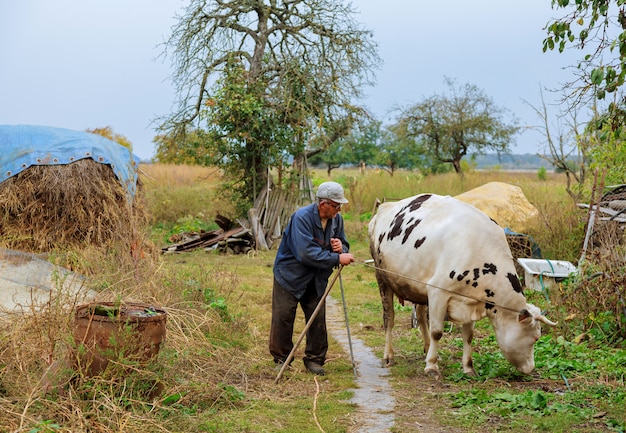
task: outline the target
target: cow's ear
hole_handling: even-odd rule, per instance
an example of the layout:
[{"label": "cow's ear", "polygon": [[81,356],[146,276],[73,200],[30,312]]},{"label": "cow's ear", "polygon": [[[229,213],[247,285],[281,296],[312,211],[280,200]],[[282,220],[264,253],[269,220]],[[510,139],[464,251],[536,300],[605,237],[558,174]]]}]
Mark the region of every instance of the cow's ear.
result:
[{"label": "cow's ear", "polygon": [[532,316],[530,312],[526,309],[522,309],[519,313],[518,320],[519,323],[524,323],[528,321],[532,320]]}]

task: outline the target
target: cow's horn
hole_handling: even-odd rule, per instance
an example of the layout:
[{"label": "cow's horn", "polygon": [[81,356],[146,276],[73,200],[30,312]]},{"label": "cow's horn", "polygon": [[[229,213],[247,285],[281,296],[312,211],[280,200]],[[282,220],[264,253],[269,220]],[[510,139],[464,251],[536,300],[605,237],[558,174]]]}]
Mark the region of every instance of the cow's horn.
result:
[{"label": "cow's horn", "polygon": [[535,319],[544,323],[550,326],[555,326],[559,323],[557,322],[553,322],[546,318],[543,314],[539,314],[534,317]]}]

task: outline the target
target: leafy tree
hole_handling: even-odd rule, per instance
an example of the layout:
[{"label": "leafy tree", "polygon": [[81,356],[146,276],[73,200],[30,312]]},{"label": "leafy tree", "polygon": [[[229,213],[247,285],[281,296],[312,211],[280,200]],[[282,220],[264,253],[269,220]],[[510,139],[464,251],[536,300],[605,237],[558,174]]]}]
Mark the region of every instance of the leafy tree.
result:
[{"label": "leafy tree", "polygon": [[253,199],[263,184],[257,183],[265,180],[267,167],[279,166],[285,155],[297,153],[292,147],[297,130],[284,121],[284,113],[267,104],[264,98],[262,89],[265,85],[262,78],[252,83],[247,82],[245,69],[238,59],[234,59],[226,65],[225,75],[215,84],[214,98],[208,100],[205,108],[201,114],[202,119],[206,118],[206,133],[199,130],[198,135],[206,139],[199,142],[199,147],[206,150],[211,157],[213,164],[220,165],[231,180],[226,186],[243,214],[247,209],[246,203]]},{"label": "leafy tree", "polygon": [[211,149],[206,142],[206,134],[200,130],[191,130],[184,136],[184,140],[176,140],[174,137],[163,134],[158,135],[154,137],[153,141],[156,145],[157,150],[155,159],[162,163],[200,165],[211,165],[216,164],[216,159]]},{"label": "leafy tree", "polygon": [[110,126],[100,128],[86,129],[86,133],[87,132],[99,135],[114,141],[132,151],[132,144],[125,135],[115,133]]},{"label": "leafy tree", "polygon": [[415,137],[407,134],[403,127],[406,125],[392,125],[382,130],[377,152],[374,159],[377,165],[393,176],[397,169],[415,169],[421,165],[419,161],[424,152],[422,147],[418,143]]},{"label": "leafy tree", "polygon": [[367,166],[377,166],[388,172],[392,176],[398,168],[413,169],[420,167],[423,163],[424,151],[414,138],[398,133],[392,128],[384,128],[381,121],[370,119],[359,123],[354,127],[349,135],[339,140],[323,152],[310,161],[319,165],[325,165],[329,176],[332,169],[337,168],[344,164],[352,164],[363,168]]},{"label": "leafy tree", "polygon": [[[578,112],[581,106],[587,105],[591,106],[592,116],[584,131],[571,130],[576,138],[577,151],[581,156],[578,160],[581,166],[579,172],[584,174],[585,170],[607,168],[607,182],[624,182],[623,177],[624,141],[626,134],[623,127],[626,123],[626,101],[623,90],[626,74],[626,14],[623,0],[598,0],[588,1],[552,0],[553,9],[562,11],[565,15],[548,23],[546,27],[547,35],[543,42],[543,50],[557,50],[561,53],[569,46],[580,50],[582,59],[576,66],[575,78],[564,86],[565,99],[569,106],[566,110],[566,116]],[[550,150],[553,159],[559,160],[558,168],[571,163]],[[584,189],[585,179],[583,174],[578,180],[580,190]],[[600,101],[604,102],[604,108],[599,107]],[[574,198],[581,199],[578,193]]]},{"label": "leafy tree", "polygon": [[325,167],[328,176],[330,177],[332,170],[338,168],[347,163],[352,159],[351,153],[351,149],[345,138],[343,138],[338,140],[328,147],[322,152],[315,155],[308,160],[313,165]]},{"label": "leafy tree", "polygon": [[338,168],[343,164],[353,164],[362,167],[377,163],[376,157],[382,133],[381,130],[381,122],[368,118],[356,123],[352,128],[350,133],[336,142],[314,158],[309,161],[314,164],[326,166],[328,175],[330,175],[332,169]]},{"label": "leafy tree", "polygon": [[351,154],[352,158],[351,162],[362,167],[376,164],[379,148],[384,138],[384,131],[382,127],[382,122],[374,119],[370,119],[360,123],[346,140],[347,140],[352,150]]},{"label": "leafy tree", "polygon": [[566,16],[550,22],[546,25],[547,35],[543,42],[543,52],[556,49],[562,53],[569,44],[585,53],[583,58],[577,66],[580,72],[578,76],[579,84],[578,90],[579,98],[590,90],[599,99],[604,99],[607,93],[614,92],[623,86],[626,75],[626,16],[623,5],[624,0],[595,0],[589,1],[573,0],[552,0],[552,8],[556,10],[562,10]]},{"label": "leafy tree", "polygon": [[[233,176],[243,197],[251,203],[260,185],[264,183],[269,168],[285,166],[291,158],[296,158],[296,166],[303,158],[320,152],[349,131],[351,122],[362,113],[360,109],[351,104],[352,99],[359,96],[364,85],[371,83],[373,69],[380,63],[375,45],[371,39],[371,33],[354,21],[352,6],[339,0],[296,0],[279,2],[274,0],[191,0],[185,14],[180,18],[165,46],[164,55],[172,57],[175,70],[173,77],[178,96],[178,109],[161,121],[160,131],[176,143],[188,143],[184,136],[190,131],[209,131],[205,141],[198,146],[207,148],[206,154],[215,154]],[[313,142],[321,148],[311,149],[306,146]],[[159,145],[171,142],[163,139]]]},{"label": "leafy tree", "polygon": [[514,118],[509,125],[502,117],[506,110],[495,105],[492,99],[474,85],[466,84],[458,88],[453,80],[446,78],[445,82],[452,93],[431,96],[403,111],[400,115],[396,125],[396,129],[404,131],[407,137],[413,137],[423,144],[436,161],[452,164],[457,174],[462,172],[461,159],[468,154],[482,154],[489,150],[500,152],[508,151],[514,135],[520,130]]},{"label": "leafy tree", "polygon": [[[615,112],[606,112],[598,116],[589,123],[586,132],[589,136],[597,138],[595,145],[589,151],[591,163],[590,168],[595,170],[606,169],[606,175],[604,183],[608,185],[617,184],[622,184],[626,182],[626,131],[622,130],[616,133],[613,122],[615,116]],[[626,108],[621,108],[621,110],[626,110]]]}]

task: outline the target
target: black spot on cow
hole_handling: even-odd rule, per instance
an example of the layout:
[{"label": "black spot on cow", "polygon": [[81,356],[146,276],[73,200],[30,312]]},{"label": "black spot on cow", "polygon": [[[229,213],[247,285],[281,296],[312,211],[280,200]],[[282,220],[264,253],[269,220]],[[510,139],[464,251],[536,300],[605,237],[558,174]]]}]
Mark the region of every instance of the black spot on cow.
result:
[{"label": "black spot on cow", "polygon": [[380,234],[378,238],[378,242],[379,244],[382,243],[383,240],[386,234],[386,232],[384,232]]},{"label": "black spot on cow", "polygon": [[474,268],[473,270],[474,278],[472,279],[477,280],[478,280],[478,279],[480,275],[480,269],[478,268]]},{"label": "black spot on cow", "polygon": [[495,304],[491,302],[486,302],[485,304],[485,308],[489,310],[489,309],[493,309],[495,306]]},{"label": "black spot on cow", "polygon": [[455,275],[455,271],[453,270],[452,270],[449,275],[449,278],[452,279],[453,279]]},{"label": "black spot on cow", "polygon": [[402,231],[402,228],[404,224],[404,214],[401,210],[401,212],[397,213],[392,223],[391,229],[388,234],[387,239],[390,241],[394,239],[397,236],[401,235]]},{"label": "black spot on cow", "polygon": [[426,238],[427,237],[422,237],[424,238],[417,239],[414,245],[415,250],[416,249],[418,248],[425,242]]},{"label": "black spot on cow", "polygon": [[472,284],[472,287],[477,287],[478,286],[478,282],[474,281]]},{"label": "black spot on cow", "polygon": [[488,289],[485,289],[485,292],[487,297],[491,297],[495,296],[495,294],[492,290]]},{"label": "black spot on cow", "polygon": [[495,264],[491,263],[485,263],[482,271],[483,275],[491,273],[495,275],[497,274],[497,267]]},{"label": "black spot on cow", "polygon": [[461,281],[462,280],[469,274],[469,270],[467,270],[457,276],[457,281]]},{"label": "black spot on cow", "polygon": [[430,198],[431,198],[432,194],[424,194],[417,197],[413,200],[411,201],[407,207],[409,208],[411,212],[413,212],[419,209],[424,202]]},{"label": "black spot on cow", "polygon": [[415,228],[422,221],[419,219],[418,218],[415,222],[409,225],[408,226],[405,230],[405,231],[402,243],[404,244],[407,240],[410,235]]},{"label": "black spot on cow", "polygon": [[507,273],[507,278],[510,282],[515,292],[519,293],[523,293],[523,289],[521,284],[517,275],[511,273]]}]

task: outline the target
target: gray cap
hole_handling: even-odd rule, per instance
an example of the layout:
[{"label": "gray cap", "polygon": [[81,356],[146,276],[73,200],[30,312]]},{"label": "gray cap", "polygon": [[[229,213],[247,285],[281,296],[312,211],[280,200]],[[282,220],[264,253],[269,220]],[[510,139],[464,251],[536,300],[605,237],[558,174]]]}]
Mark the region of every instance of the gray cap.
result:
[{"label": "gray cap", "polygon": [[336,182],[329,181],[323,183],[318,187],[317,194],[317,199],[328,199],[334,201],[335,203],[339,203],[344,204],[349,202],[344,196],[344,191],[341,185]]}]

